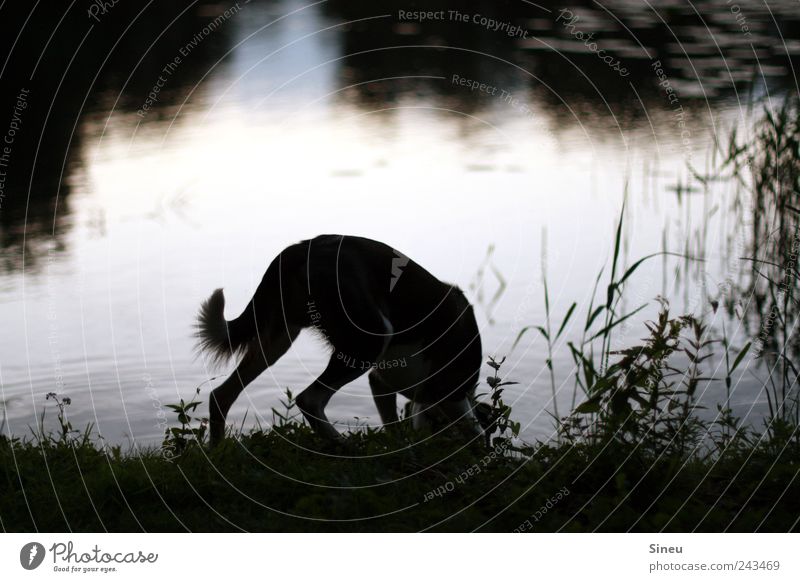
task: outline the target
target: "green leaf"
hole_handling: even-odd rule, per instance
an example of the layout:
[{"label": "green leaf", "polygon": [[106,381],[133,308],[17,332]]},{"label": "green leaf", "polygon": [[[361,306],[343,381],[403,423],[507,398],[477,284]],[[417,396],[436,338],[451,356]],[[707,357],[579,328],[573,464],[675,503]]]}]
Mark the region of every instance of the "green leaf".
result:
[{"label": "green leaf", "polygon": [[489,366],[496,370],[500,370],[499,369],[504,362],[506,358],[505,355],[498,363],[494,358],[490,357],[486,364],[489,365]]},{"label": "green leaf", "polygon": [[583,414],[598,413],[601,409],[600,404],[598,400],[589,400],[582,403],[576,407],[574,412],[579,414]]},{"label": "green leaf", "polygon": [[635,310],[614,321],[608,325],[603,328],[589,339],[587,343],[597,338],[606,334],[612,329],[637,313],[646,307],[646,304],[641,306]]},{"label": "green leaf", "polygon": [[630,267],[627,270],[620,280],[615,284],[620,287],[635,271],[642,263],[651,258],[661,255],[670,253],[661,252],[657,252],[646,256],[638,260]]},{"label": "green leaf", "polygon": [[741,350],[734,361],[729,373],[733,372],[741,362],[744,357],[748,352],[751,346],[751,342],[749,340]]},{"label": "green leaf", "polygon": [[630,396],[633,400],[640,404],[643,408],[651,410],[653,407],[651,403],[640,395],[634,392]]},{"label": "green leaf", "polygon": [[549,295],[546,278],[543,279],[544,292],[545,306],[546,314],[548,318],[548,322],[549,320],[549,310],[550,312],[549,306],[550,308],[549,301]]},{"label": "green leaf", "polygon": [[[542,326],[538,326],[531,325],[523,328],[519,333],[517,337],[512,345],[511,350],[513,351],[525,333],[531,329],[535,329],[539,331],[545,338],[549,340],[546,330]],[[489,365],[496,369],[499,369],[499,364],[496,368],[491,362]]]},{"label": "green leaf", "polygon": [[[526,332],[534,326],[527,326],[522,328],[512,345],[510,351],[513,351]],[[488,364],[495,369],[497,369],[500,367],[495,365],[491,362]]]},{"label": "green leaf", "polygon": [[653,253],[645,256],[636,261],[625,273],[619,281],[614,284],[618,287],[621,286],[635,271],[642,263],[657,256],[671,256],[688,259],[703,261],[703,259],[697,259],[683,254],[664,251]]},{"label": "green leaf", "polygon": [[590,316],[587,320],[586,326],[585,327],[585,331],[588,331],[595,320],[605,308],[605,305],[599,305],[595,310]]},{"label": "green leaf", "polygon": [[568,310],[566,315],[555,337],[556,341],[560,337],[564,329],[577,306],[577,305],[574,301]]},{"label": "green leaf", "polygon": [[608,286],[607,291],[607,303],[606,307],[610,309],[611,307],[613,297],[614,281],[620,250],[622,229],[627,196],[627,182],[625,188],[625,196],[624,196],[616,231],[614,252],[610,277],[611,282]]}]

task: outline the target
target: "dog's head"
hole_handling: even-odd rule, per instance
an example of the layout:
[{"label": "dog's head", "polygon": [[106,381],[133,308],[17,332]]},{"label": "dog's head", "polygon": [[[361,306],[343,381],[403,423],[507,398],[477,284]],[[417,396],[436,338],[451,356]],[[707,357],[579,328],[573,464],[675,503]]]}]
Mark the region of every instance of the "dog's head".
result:
[{"label": "dog's head", "polygon": [[476,402],[473,407],[473,411],[482,431],[484,434],[492,432],[494,423],[492,420],[491,407],[489,404],[482,402]]},{"label": "dog's head", "polygon": [[[471,407],[476,421],[480,428],[480,432],[484,435],[492,434],[497,424],[492,420],[491,406],[483,402],[476,402],[470,398]],[[434,408],[425,412],[427,425],[435,431],[451,424],[452,420],[440,411]],[[411,418],[412,414],[412,402],[405,403],[404,414],[404,418]]]}]

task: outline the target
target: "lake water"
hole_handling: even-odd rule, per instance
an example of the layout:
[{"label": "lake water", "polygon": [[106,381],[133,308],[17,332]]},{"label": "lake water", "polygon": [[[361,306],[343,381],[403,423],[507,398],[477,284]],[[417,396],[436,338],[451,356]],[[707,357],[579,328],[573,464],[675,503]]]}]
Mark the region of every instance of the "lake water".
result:
[{"label": "lake water", "polygon": [[[8,167],[9,178],[0,210],[0,386],[7,431],[23,436],[46,408],[51,426],[55,411],[44,395],[52,391],[71,398],[70,418],[77,427],[91,422],[108,441],[152,442],[163,433],[163,405],[188,397],[203,382],[201,398],[221,379],[193,354],[192,324],[199,304],[215,287],[225,287],[228,318],[239,315],[272,258],[286,245],[324,232],[368,236],[392,245],[444,280],[460,285],[475,304],[487,356],[508,356],[502,373],[518,383],[506,393],[527,438],[547,438],[552,432],[551,387],[542,339],[532,332],[511,352],[521,327],[544,322],[542,272],[546,272],[555,327],[573,300],[579,305],[564,340],[579,338],[597,272],[610,261],[617,218],[627,190],[624,255],[626,265],[654,251],[702,253],[704,265],[653,258],[630,280],[627,309],[651,302],[615,339],[621,346],[642,337],[641,321],[654,315],[659,293],[671,299],[673,311],[709,312],[708,297],[740,268],[726,249],[738,226],[726,212],[730,189],[720,184],[704,194],[693,184],[687,164],[705,168],[712,137],[751,120],[753,100],[779,99],[794,87],[793,72],[800,50],[800,17],[795,2],[740,3],[736,11],[725,1],[576,3],[567,15],[550,4],[472,2],[453,17],[442,2],[442,19],[425,21],[398,15],[415,3],[384,2],[357,9],[345,2],[253,2],[233,4],[165,3],[156,9],[118,5],[92,19],[83,11],[33,15],[1,76],[7,105],[0,112],[0,133],[9,126],[20,90],[31,91]],[[327,352],[305,331],[287,355],[247,388],[231,412],[230,423],[268,424],[285,387],[298,393],[324,369]],[[328,407],[329,416],[342,424],[379,421],[364,377],[341,390]],[[765,401],[749,373],[733,389],[734,410],[752,421],[764,412]],[[572,361],[562,341],[554,355],[560,413],[572,403]],[[704,398],[719,402],[722,388],[713,384]],[[595,33],[596,51],[577,35]]]}]

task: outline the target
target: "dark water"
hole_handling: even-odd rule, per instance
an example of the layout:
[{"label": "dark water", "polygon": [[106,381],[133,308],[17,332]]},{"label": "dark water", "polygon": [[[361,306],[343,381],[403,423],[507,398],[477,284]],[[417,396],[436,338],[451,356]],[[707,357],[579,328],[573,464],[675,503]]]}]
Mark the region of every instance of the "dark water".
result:
[{"label": "dark water", "polygon": [[[800,54],[800,13],[795,2],[649,2],[636,0],[604,3],[445,2],[253,2],[237,4],[163,1],[141,5],[122,1],[101,11],[95,3],[75,2],[67,9],[7,2],[0,7],[2,54],[0,132],[6,137],[0,203],[0,388],[8,429],[22,435],[46,406],[44,395],[51,390],[71,397],[74,423],[92,422],[110,440],[155,438],[163,429],[163,404],[191,395],[194,387],[215,374],[192,356],[191,326],[196,308],[214,287],[225,286],[230,317],[243,307],[272,257],[287,244],[325,231],[367,235],[392,244],[442,278],[463,286],[477,306],[487,355],[510,355],[504,370],[519,383],[510,400],[529,437],[549,435],[552,405],[541,340],[531,335],[512,353],[510,347],[522,326],[543,323],[542,273],[546,271],[556,320],[573,300],[585,312],[595,276],[611,253],[614,227],[626,188],[628,201],[624,253],[628,263],[650,252],[687,249],[706,258],[703,268],[653,260],[630,282],[630,307],[664,293],[677,308],[704,312],[714,284],[736,276],[740,267],[727,251],[738,226],[726,211],[731,190],[722,184],[699,196],[687,166],[705,167],[713,136],[750,122],[760,102],[778,102],[797,88],[794,70]],[[283,387],[301,390],[323,369],[326,352],[304,335],[286,357],[249,388],[234,409],[233,420],[268,421]],[[336,395],[329,413],[341,422],[378,422],[364,378]],[[739,414],[758,416],[765,402],[754,381],[739,382],[732,398]],[[571,360],[562,344],[555,356],[561,411],[572,401]],[[642,329],[632,323],[618,341],[638,339]],[[424,21],[412,13],[429,11]]]}]

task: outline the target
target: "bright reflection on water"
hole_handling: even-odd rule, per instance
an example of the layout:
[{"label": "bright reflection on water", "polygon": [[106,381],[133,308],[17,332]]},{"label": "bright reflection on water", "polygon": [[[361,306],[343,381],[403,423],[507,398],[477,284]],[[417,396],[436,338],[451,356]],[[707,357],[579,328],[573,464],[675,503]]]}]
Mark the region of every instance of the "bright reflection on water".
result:
[{"label": "bright reflection on water", "polygon": [[[555,326],[574,300],[580,314],[565,336],[577,339],[598,270],[610,260],[615,224],[627,189],[624,254],[627,264],[665,247],[674,252],[704,248],[707,263],[687,270],[681,261],[653,259],[632,278],[627,309],[652,301],[640,320],[655,313],[655,295],[670,296],[674,310],[707,311],[707,290],[731,275],[722,247],[733,227],[722,211],[705,221],[710,206],[724,201],[724,191],[678,197],[675,190],[688,181],[687,156],[702,168],[712,131],[742,120],[736,92],[710,103],[690,101],[689,81],[675,77],[674,84],[683,88],[690,142],[687,150],[666,97],[655,88],[646,93],[647,115],[629,113],[638,107],[632,96],[615,97],[610,109],[588,104],[564,89],[550,91],[514,69],[495,74],[498,63],[450,55],[450,69],[410,71],[387,60],[381,75],[373,62],[353,73],[339,57],[357,50],[341,17],[311,7],[263,28],[301,3],[254,4],[225,24],[229,41],[190,80],[167,77],[165,90],[180,93],[142,116],[137,113],[157,75],[120,108],[112,95],[82,115],[77,129],[80,146],[64,179],[70,196],[59,211],[58,237],[32,238],[26,251],[38,255],[0,275],[0,315],[7,331],[0,340],[0,380],[10,431],[23,435],[43,409],[45,393],[54,390],[72,397],[71,418],[76,427],[91,421],[109,441],[156,439],[163,431],[159,405],[190,397],[195,387],[218,373],[193,356],[192,323],[199,304],[215,287],[225,287],[229,319],[241,312],[271,259],[287,244],[322,233],[346,233],[379,239],[404,252],[441,278],[462,287],[476,306],[486,355],[509,356],[502,372],[520,383],[506,393],[528,438],[548,436],[552,432],[550,384],[542,339],[531,332],[512,353],[510,347],[522,326],[544,323],[542,272],[547,272]],[[286,386],[299,393],[324,368],[328,352],[305,332],[285,357],[248,388],[232,410],[231,423],[268,423]],[[328,414],[340,422],[379,422],[364,376],[336,395]],[[452,74],[479,78],[483,76],[531,110],[451,84]],[[554,362],[562,412],[572,400],[572,361],[562,343]],[[744,415],[759,396],[744,383],[734,393],[734,410]],[[634,323],[616,337],[620,345],[641,338],[642,326]],[[357,84],[395,76],[403,78],[372,82],[367,92]],[[531,58],[539,49],[516,53]]]}]

